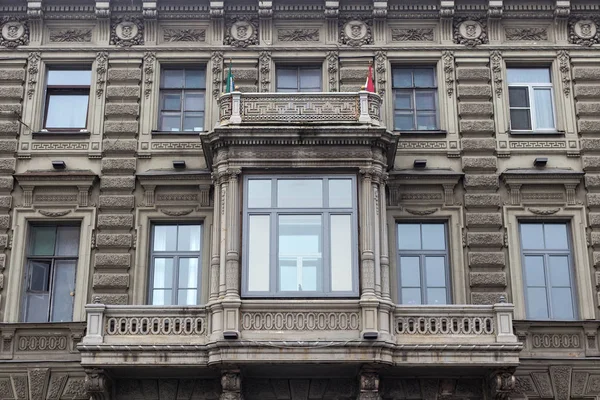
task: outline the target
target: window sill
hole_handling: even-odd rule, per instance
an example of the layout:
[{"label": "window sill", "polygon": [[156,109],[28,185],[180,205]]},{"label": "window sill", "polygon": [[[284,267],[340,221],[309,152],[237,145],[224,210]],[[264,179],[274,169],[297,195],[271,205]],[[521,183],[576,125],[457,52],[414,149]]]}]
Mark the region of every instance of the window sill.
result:
[{"label": "window sill", "polygon": [[507,133],[511,135],[520,136],[536,136],[536,137],[548,135],[546,136],[564,136],[566,132],[562,131],[508,131]]},{"label": "window sill", "polygon": [[182,137],[198,136],[207,131],[158,131],[152,130],[154,131],[151,131],[152,136],[163,137],[173,137],[184,136]]},{"label": "window sill", "polygon": [[395,130],[393,131],[398,133],[402,136],[421,136],[426,135],[430,136],[441,135],[447,135],[447,131],[445,130]]},{"label": "window sill", "polygon": [[89,138],[91,132],[87,131],[83,131],[75,130],[77,131],[69,130],[53,130],[49,131],[46,130],[42,131],[32,132],[32,137],[38,139],[42,138],[45,139],[56,139],[57,137],[64,138]]}]

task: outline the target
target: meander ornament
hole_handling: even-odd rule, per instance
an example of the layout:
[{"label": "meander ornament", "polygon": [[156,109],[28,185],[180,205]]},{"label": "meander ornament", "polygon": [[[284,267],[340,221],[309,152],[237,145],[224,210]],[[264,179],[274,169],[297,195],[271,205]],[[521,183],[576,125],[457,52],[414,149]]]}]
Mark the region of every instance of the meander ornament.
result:
[{"label": "meander ornament", "polygon": [[144,43],[143,32],[143,23],[138,19],[134,17],[124,17],[116,20],[112,28],[111,37],[111,44],[124,47],[127,47],[135,45],[140,45]]},{"label": "meander ornament", "polygon": [[347,45],[354,46],[361,46],[366,44],[370,44],[372,40],[371,29],[367,22],[359,19],[351,19],[342,24],[342,28],[340,34],[340,42]]},{"label": "meander ornament", "polygon": [[29,42],[29,29],[25,21],[11,17],[6,17],[2,19],[0,31],[1,31],[0,46],[12,48],[18,47],[20,45],[27,45]]}]

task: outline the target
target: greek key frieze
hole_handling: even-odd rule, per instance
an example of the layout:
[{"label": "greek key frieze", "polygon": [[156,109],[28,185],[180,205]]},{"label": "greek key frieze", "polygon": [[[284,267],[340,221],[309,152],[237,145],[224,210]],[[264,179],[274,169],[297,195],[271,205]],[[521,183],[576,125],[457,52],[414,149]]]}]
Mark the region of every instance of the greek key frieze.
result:
[{"label": "greek key frieze", "polygon": [[241,315],[243,330],[296,330],[305,331],[328,330],[357,330],[360,326],[359,312],[246,312]]},{"label": "greek key frieze", "polygon": [[447,149],[447,141],[426,141],[420,140],[418,141],[399,141],[398,146],[399,149]]},{"label": "greek key frieze", "polygon": [[40,143],[32,143],[32,150],[88,150],[89,146],[89,143],[79,142],[42,142]]},{"label": "greek key frieze", "polygon": [[562,141],[510,141],[510,149],[566,149],[566,142]]},{"label": "greek key frieze", "polygon": [[329,95],[327,98],[310,100],[300,98],[296,99],[292,98],[278,99],[275,101],[249,97],[243,99],[242,109],[241,111],[243,120],[248,121],[304,121],[325,120],[352,121],[356,120],[358,113],[358,104],[345,98],[336,98]]},{"label": "greek key frieze", "polygon": [[202,148],[201,143],[191,142],[153,142],[151,146],[153,150],[199,150]]}]

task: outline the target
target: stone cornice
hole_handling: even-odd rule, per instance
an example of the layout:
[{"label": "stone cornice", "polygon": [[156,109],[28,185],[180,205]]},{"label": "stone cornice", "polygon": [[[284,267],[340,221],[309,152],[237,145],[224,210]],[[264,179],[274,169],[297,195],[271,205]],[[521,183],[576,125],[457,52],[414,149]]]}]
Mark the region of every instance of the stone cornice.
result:
[{"label": "stone cornice", "polygon": [[579,184],[585,173],[564,169],[542,169],[538,170],[532,169],[507,169],[500,175],[507,185],[518,184],[568,184]]},{"label": "stone cornice", "polygon": [[30,171],[14,175],[15,178],[21,186],[84,186],[90,187],[97,178],[97,175],[87,169],[82,171],[66,171],[62,172],[50,171]]}]

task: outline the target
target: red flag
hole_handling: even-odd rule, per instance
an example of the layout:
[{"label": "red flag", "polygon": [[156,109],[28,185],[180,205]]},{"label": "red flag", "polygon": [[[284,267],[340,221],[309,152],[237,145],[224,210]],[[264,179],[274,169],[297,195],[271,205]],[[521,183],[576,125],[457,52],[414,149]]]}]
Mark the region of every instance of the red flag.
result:
[{"label": "red flag", "polygon": [[375,92],[375,87],[373,79],[373,76],[372,63],[370,63],[367,77],[365,85],[365,90],[369,92]]}]

